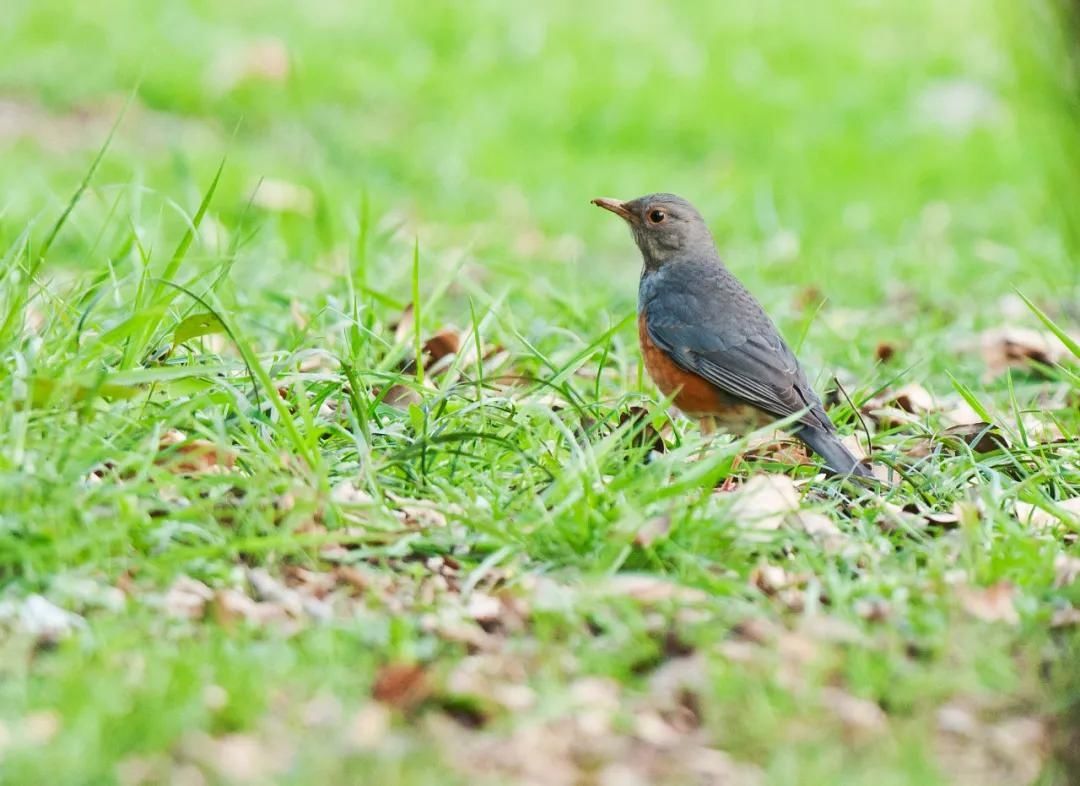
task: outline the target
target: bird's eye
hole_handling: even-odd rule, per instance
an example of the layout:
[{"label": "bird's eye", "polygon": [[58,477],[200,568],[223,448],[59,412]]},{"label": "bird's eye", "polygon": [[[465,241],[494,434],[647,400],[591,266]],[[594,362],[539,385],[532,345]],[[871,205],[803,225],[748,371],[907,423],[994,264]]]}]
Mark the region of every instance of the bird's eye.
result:
[{"label": "bird's eye", "polygon": [[653,224],[658,224],[664,221],[666,217],[666,213],[663,210],[655,209],[649,213],[649,219]]}]

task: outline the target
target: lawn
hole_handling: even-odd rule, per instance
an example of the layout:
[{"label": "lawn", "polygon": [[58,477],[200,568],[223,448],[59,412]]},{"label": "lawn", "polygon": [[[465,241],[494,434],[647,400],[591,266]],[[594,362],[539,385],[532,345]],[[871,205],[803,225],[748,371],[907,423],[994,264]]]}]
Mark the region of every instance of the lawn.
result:
[{"label": "lawn", "polygon": [[[763,2],[433,3],[6,0],[0,35],[0,429],[0,784],[398,784],[1063,785],[1080,781],[1080,380],[1074,343],[1080,318],[1080,138],[1049,2]],[[622,222],[588,204],[596,196],[634,197],[657,190],[685,195],[706,217],[728,264],[772,313],[849,441],[870,447],[883,481],[879,490],[845,487],[770,433],[707,442],[643,376],[634,323],[639,256]]]}]

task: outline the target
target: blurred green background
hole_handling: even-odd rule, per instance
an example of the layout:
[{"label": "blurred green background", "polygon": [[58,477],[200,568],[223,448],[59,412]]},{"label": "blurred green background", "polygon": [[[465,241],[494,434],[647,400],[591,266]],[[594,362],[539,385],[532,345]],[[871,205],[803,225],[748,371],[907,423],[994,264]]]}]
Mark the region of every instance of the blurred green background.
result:
[{"label": "blurred green background", "polygon": [[757,285],[797,286],[829,280],[828,297],[851,306],[879,302],[903,286],[929,301],[946,301],[963,288],[966,315],[990,309],[1012,283],[1043,291],[1076,278],[1051,225],[1044,163],[1026,121],[1030,94],[1045,86],[1020,82],[1013,55],[1026,31],[1011,23],[1023,10],[968,0],[955,2],[701,3],[595,2],[429,4],[417,2],[105,2],[93,4],[8,0],[0,36],[0,173],[5,183],[3,221],[8,230],[61,204],[129,92],[138,98],[108,161],[105,180],[141,185],[174,198],[204,183],[218,158],[227,154],[226,190],[214,209],[238,212],[257,178],[281,179],[312,189],[323,232],[292,232],[261,268],[318,267],[318,261],[366,194],[379,212],[401,215],[425,245],[468,248],[493,269],[525,267],[541,293],[593,279],[618,303],[631,299],[637,263],[616,226],[587,205],[592,196],[674,191],[694,201],[710,221],[733,266]]},{"label": "blurred green background", "polygon": [[[1013,293],[1019,288],[1068,330],[1080,319],[1076,96],[1068,91],[1068,44],[1047,1],[940,0],[419,2],[222,0],[1,0],[0,36],[0,255],[42,242],[130,100],[99,170],[39,269],[42,293],[9,275],[3,291],[27,327],[3,338],[30,376],[145,371],[147,381],[190,301],[146,298],[142,276],[162,271],[224,158],[224,174],[177,279],[215,295],[259,352],[294,365],[309,350],[393,373],[411,336],[389,328],[411,297],[414,247],[428,304],[415,337],[493,310],[484,341],[503,344],[532,370],[565,369],[599,419],[618,419],[627,401],[644,402],[632,325],[603,336],[633,312],[640,259],[622,225],[588,201],[672,190],[698,205],[728,261],[799,348],[820,391],[834,373],[859,394],[907,380],[956,399],[949,373],[970,386],[1004,424],[1069,400],[1069,377],[989,378],[976,346],[983,327],[1039,324]],[[1070,602],[1053,565],[1075,545],[1016,521],[1011,505],[1075,495],[1075,472],[1064,450],[1021,474],[1003,457],[952,456],[922,467],[936,504],[979,503],[978,524],[910,542],[867,509],[851,515],[832,499],[824,507],[860,551],[859,561],[805,547],[784,554],[832,604],[806,618],[859,625],[877,649],[829,640],[798,690],[778,679],[787,655],[763,646],[762,664],[727,657],[728,627],[747,617],[802,623],[748,574],[773,553],[739,532],[699,462],[685,475],[681,453],[628,469],[618,450],[600,455],[594,485],[542,485],[502,448],[484,447],[502,463],[470,477],[440,453],[429,476],[409,474],[429,421],[497,428],[522,453],[565,467],[581,456],[544,397],[474,407],[453,389],[434,412],[383,409],[370,478],[434,505],[455,523],[421,545],[480,571],[493,551],[527,578],[554,576],[572,585],[632,566],[707,589],[716,620],[694,631],[711,665],[709,735],[776,785],[991,783],[940,776],[933,750],[940,709],[958,693],[999,715],[1058,711],[1036,674],[1056,641],[1049,615]],[[421,653],[446,672],[464,657],[464,644],[437,639],[421,622],[429,609],[378,607],[292,637],[197,624],[176,633],[153,605],[181,574],[226,586],[245,565],[327,567],[288,526],[335,506],[329,490],[370,470],[353,425],[308,412],[296,436],[218,379],[153,406],[119,400],[74,406],[81,387],[38,410],[15,382],[0,397],[8,427],[0,469],[0,579],[13,598],[40,591],[65,603],[63,577],[144,581],[124,611],[87,612],[91,632],[50,652],[0,638],[0,699],[12,730],[35,712],[57,712],[65,732],[20,752],[11,782],[114,782],[133,758],[157,756],[163,773],[212,736],[255,732],[269,715],[301,753],[287,783],[358,782],[379,757],[344,760],[335,738],[304,719],[309,700],[329,691],[352,717],[384,662]],[[554,612],[506,646],[537,655],[542,712],[567,713],[570,678],[605,673],[629,693],[642,689],[636,658],[671,656],[645,624],[652,613],[603,597]],[[156,463],[160,430],[177,426],[240,451],[237,498],[216,477],[175,480]],[[956,570],[979,586],[1011,581],[1023,625],[958,622]],[[867,749],[821,719],[834,681],[863,697],[892,725]],[[388,747],[379,782],[425,783],[439,755],[421,723]],[[638,524],[674,516],[673,534],[653,551],[630,545]],[[318,371],[296,383],[346,408],[346,380]],[[895,603],[896,619],[869,619],[858,606],[883,596]],[[901,452],[924,435],[915,428],[886,436],[878,450]],[[174,362],[239,362],[228,344]],[[419,562],[377,566],[395,581],[418,581]],[[300,443],[324,462],[314,469],[280,457]],[[87,477],[113,460],[135,468],[95,485]],[[175,482],[180,502],[163,514],[158,497]],[[379,519],[399,523],[397,503],[379,499]],[[295,490],[295,512],[273,507]],[[897,503],[923,503],[905,486]]]}]

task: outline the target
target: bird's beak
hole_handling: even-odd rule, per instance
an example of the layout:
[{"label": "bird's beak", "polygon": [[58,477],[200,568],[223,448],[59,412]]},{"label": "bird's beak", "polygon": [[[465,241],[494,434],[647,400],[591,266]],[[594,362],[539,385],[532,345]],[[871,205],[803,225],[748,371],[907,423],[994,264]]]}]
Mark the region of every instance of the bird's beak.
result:
[{"label": "bird's beak", "polygon": [[614,213],[627,221],[631,221],[632,217],[631,213],[626,207],[626,203],[620,200],[611,198],[596,198],[592,200],[593,204]]}]

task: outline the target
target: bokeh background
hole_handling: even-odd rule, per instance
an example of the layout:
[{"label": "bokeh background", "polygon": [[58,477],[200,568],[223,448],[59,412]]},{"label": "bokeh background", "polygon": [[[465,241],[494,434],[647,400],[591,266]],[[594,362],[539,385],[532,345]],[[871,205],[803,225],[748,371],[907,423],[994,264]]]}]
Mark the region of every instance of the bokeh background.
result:
[{"label": "bokeh background", "polygon": [[[0,783],[428,783],[434,767],[450,782],[583,783],[636,786],[649,781],[647,766],[701,766],[722,784],[1073,784],[1078,675],[1065,632],[1078,620],[1075,541],[1056,505],[1076,497],[1076,374],[1030,371],[1027,354],[990,369],[979,338],[998,325],[1044,330],[1019,291],[1066,331],[1080,321],[1080,40],[1065,0],[515,1],[0,0],[0,349],[12,368],[0,396]],[[632,322],[640,260],[623,225],[588,200],[675,191],[700,207],[733,271],[763,300],[824,392],[835,375],[858,402],[910,381],[938,403],[876,433],[878,455],[907,460],[923,483],[857,509],[823,491],[802,500],[851,551],[830,551],[802,532],[744,533],[729,494],[713,491],[735,460],[730,444],[706,455],[642,380]],[[406,358],[435,330],[479,325],[492,354],[552,389],[418,383]],[[651,716],[615,714],[649,700],[653,671],[695,658],[700,724],[673,743]],[[963,391],[1011,436],[1014,452],[941,451],[940,432]],[[287,601],[325,580],[352,616],[325,619],[286,609],[286,633],[251,616],[288,605],[256,596],[251,570],[288,584]],[[541,610],[525,624],[428,587],[505,570],[506,584]],[[194,303],[153,280],[165,272],[227,313],[237,335],[171,343]],[[318,548],[356,526],[372,528],[361,585],[347,587]],[[437,693],[493,640],[498,697],[467,701]],[[612,435],[633,403],[665,432],[666,456]],[[247,386],[218,372],[242,372],[238,335],[277,377]],[[42,259],[36,256],[108,138],[99,168]],[[169,464],[189,437],[215,451],[210,470]],[[431,615],[449,609],[473,639],[431,631]],[[428,426],[490,439],[430,444]],[[181,239],[207,193],[213,192],[189,249]],[[1060,780],[1035,780],[1054,750],[1061,755]],[[380,398],[395,381],[415,397],[396,407]],[[61,633],[7,634],[40,621],[42,612]],[[593,739],[581,727],[599,706],[605,729]],[[685,622],[686,589],[709,613]],[[414,325],[401,312],[418,294],[425,307]],[[833,412],[850,435],[856,420],[843,402]],[[627,568],[647,578],[608,587]],[[262,410],[258,384],[280,406]],[[655,593],[676,607],[658,615]]]},{"label": "bokeh background", "polygon": [[[632,294],[637,262],[615,226],[587,205],[592,196],[672,191],[692,199],[709,219],[733,267],[767,293],[827,282],[830,301],[850,306],[880,303],[904,288],[930,304],[951,303],[961,289],[967,295],[960,319],[976,318],[1016,283],[1035,293],[1076,281],[1058,232],[1047,171],[1065,166],[1045,145],[1058,56],[1051,18],[1041,4],[961,2],[699,3],[427,3],[123,2],[80,4],[8,0],[0,36],[0,170],[5,182],[3,221],[8,233],[62,205],[129,94],[137,97],[106,162],[103,182],[139,183],[150,199],[182,201],[202,191],[218,159],[226,155],[225,188],[213,209],[237,214],[260,177],[304,188],[262,219],[284,224],[277,247],[253,250],[261,276],[298,268],[318,273],[366,196],[378,216],[394,215],[433,252],[465,248],[492,277],[525,270],[538,295],[579,298],[581,281],[622,309]],[[291,226],[316,220],[320,232]]]}]

